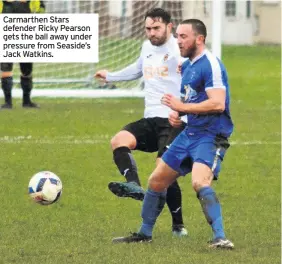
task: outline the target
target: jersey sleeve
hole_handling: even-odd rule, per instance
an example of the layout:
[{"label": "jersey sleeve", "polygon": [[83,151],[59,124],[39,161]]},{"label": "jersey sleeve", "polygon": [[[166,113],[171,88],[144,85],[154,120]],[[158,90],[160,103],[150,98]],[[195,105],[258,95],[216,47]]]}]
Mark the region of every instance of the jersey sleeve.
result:
[{"label": "jersey sleeve", "polygon": [[223,79],[221,67],[219,61],[215,58],[205,65],[204,69],[202,73],[204,76],[205,90],[216,88],[219,88],[226,89]]},{"label": "jersey sleeve", "polygon": [[140,65],[139,61],[140,57],[136,62],[119,71],[115,72],[108,72],[106,76],[106,81],[125,81],[134,80],[139,78],[142,77],[142,69],[140,69],[139,65]]}]

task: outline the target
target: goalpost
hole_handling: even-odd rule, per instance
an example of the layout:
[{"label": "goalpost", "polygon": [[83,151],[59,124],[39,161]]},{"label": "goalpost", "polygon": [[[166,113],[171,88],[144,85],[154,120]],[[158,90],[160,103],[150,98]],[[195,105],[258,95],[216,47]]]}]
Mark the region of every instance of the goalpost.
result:
[{"label": "goalpost", "polygon": [[[199,0],[181,1],[177,0],[165,1],[166,0],[152,1],[120,0],[99,1],[89,0],[59,0],[53,1],[46,1],[46,13],[99,13],[99,62],[95,64],[87,63],[35,63],[33,69],[34,83],[33,96],[64,97],[114,97],[137,96],[143,96],[142,87],[142,80],[126,82],[111,83],[106,85],[103,85],[93,78],[94,72],[100,69],[107,69],[111,71],[117,71],[138,59],[142,43],[145,39],[144,22],[144,17],[147,10],[156,7],[161,7],[167,10],[171,13],[174,26],[175,29],[178,23],[185,19],[192,18],[197,18],[203,20],[207,27],[208,35],[207,40],[207,44],[218,57],[221,57],[221,0]],[[18,87],[18,79],[19,74],[18,65],[15,65],[15,86]],[[14,89],[13,94],[14,98],[22,95],[20,90]]]}]

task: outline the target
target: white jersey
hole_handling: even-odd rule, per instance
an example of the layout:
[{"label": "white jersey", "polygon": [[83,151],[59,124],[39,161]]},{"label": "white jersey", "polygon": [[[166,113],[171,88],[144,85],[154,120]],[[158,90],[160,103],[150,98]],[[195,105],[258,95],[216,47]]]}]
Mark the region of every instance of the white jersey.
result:
[{"label": "white jersey", "polygon": [[163,46],[153,46],[149,40],[144,42],[142,48],[140,56],[137,61],[120,71],[112,73],[108,73],[106,77],[106,81],[116,81],[133,80],[142,77],[144,78],[145,103],[144,118],[157,117],[167,118],[172,109],[160,103],[161,99],[164,94],[168,93],[180,98],[181,76],[176,70],[179,62],[183,60],[180,55],[180,51],[175,38],[171,35],[168,41]]}]

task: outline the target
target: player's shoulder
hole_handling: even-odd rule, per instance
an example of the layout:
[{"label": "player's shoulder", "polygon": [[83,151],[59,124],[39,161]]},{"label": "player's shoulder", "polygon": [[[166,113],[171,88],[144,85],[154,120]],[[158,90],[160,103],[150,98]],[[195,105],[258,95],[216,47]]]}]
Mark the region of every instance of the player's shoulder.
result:
[{"label": "player's shoulder", "polygon": [[191,65],[191,63],[189,59],[185,58],[183,58],[183,61],[181,66],[182,72],[184,72],[186,68],[190,67]]},{"label": "player's shoulder", "polygon": [[169,49],[173,50],[175,53],[180,55],[180,52],[179,47],[177,43],[177,39],[172,35],[168,41],[167,44]]},{"label": "player's shoulder", "polygon": [[146,56],[149,54],[147,53],[152,53],[154,50],[154,48],[150,41],[148,39],[144,41],[143,40],[141,51],[141,57]]},{"label": "player's shoulder", "polygon": [[209,50],[205,50],[203,58],[203,63],[204,63],[211,66],[212,67],[220,65],[223,65],[222,61],[215,55],[211,52]]},{"label": "player's shoulder", "polygon": [[174,46],[178,47],[177,40],[177,38],[173,37],[175,36],[171,34],[171,36],[169,38],[167,44],[168,42],[168,45]]},{"label": "player's shoulder", "polygon": [[151,42],[147,39],[148,40],[143,41],[142,48],[144,50],[146,50],[147,48],[147,50],[152,48],[152,46]]},{"label": "player's shoulder", "polygon": [[214,73],[218,72],[225,71],[225,68],[222,62],[218,57],[213,54],[208,50],[205,50],[204,53],[200,59],[200,63],[195,65],[203,70],[202,72],[207,73],[211,72]]}]

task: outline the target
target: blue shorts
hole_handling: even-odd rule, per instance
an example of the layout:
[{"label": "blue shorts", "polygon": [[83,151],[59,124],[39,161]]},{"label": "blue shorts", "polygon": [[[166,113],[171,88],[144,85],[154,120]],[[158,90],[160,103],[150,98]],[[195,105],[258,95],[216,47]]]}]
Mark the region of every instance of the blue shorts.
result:
[{"label": "blue shorts", "polygon": [[195,133],[189,133],[186,128],[185,130],[178,135],[178,136],[169,147],[162,157],[163,161],[174,170],[178,172],[183,176],[192,171],[193,162],[197,162],[205,164],[211,169],[214,175],[214,179],[216,180],[220,171],[221,165],[226,151],[229,146],[227,138],[225,138],[205,133],[193,134]]}]

